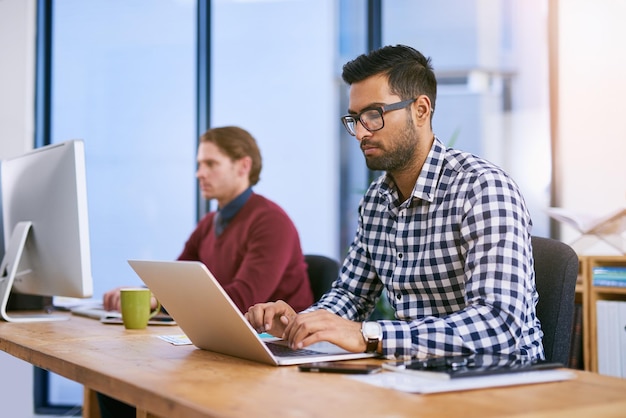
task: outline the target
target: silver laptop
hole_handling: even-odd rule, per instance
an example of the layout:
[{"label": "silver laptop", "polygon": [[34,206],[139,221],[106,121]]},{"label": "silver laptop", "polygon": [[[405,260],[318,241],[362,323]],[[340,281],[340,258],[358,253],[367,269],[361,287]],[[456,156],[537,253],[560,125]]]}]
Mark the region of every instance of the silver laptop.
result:
[{"label": "silver laptop", "polygon": [[159,300],[194,345],[199,348],[245,359],[273,365],[294,365],[322,361],[345,360],[373,357],[372,353],[353,353],[327,342],[317,343],[300,350],[291,350],[283,340],[269,340],[260,337],[203,263],[192,261],[159,261],[129,260],[128,262],[138,275]]}]

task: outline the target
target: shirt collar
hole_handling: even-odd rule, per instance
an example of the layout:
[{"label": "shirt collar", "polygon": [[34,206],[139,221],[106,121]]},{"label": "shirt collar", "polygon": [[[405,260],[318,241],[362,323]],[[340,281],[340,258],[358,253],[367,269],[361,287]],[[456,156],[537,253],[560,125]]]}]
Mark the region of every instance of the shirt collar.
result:
[{"label": "shirt collar", "polygon": [[218,236],[228,224],[236,215],[244,205],[252,194],[252,187],[247,188],[247,189],[221,209],[218,209],[218,213],[216,215],[216,220],[219,224],[217,228]]},{"label": "shirt collar", "polygon": [[[433,143],[418,177],[411,194],[411,199],[406,200],[420,199],[431,202],[434,200],[434,193],[444,162],[446,149],[443,143],[435,136]],[[380,189],[381,195],[385,195],[388,201],[393,202],[394,199],[397,199],[397,191],[392,177],[387,172],[383,177]]]}]

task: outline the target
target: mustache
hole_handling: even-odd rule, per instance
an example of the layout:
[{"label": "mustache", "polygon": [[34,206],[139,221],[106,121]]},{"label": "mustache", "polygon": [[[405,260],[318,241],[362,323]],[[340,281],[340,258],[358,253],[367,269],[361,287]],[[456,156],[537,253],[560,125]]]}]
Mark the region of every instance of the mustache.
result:
[{"label": "mustache", "polygon": [[364,139],[364,140],[361,141],[359,145],[362,151],[367,147],[380,147],[378,144],[373,141]]}]

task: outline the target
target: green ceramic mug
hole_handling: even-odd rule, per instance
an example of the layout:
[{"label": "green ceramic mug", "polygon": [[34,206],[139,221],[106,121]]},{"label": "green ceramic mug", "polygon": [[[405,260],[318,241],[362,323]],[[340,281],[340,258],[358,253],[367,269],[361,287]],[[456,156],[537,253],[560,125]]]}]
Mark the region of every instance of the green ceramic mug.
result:
[{"label": "green ceramic mug", "polygon": [[120,290],[121,294],[121,310],[123,323],[126,329],[145,329],[150,318],[154,317],[160,310],[161,306],[158,300],[156,309],[151,311],[150,307],[152,295],[151,291],[146,288],[124,288]]}]

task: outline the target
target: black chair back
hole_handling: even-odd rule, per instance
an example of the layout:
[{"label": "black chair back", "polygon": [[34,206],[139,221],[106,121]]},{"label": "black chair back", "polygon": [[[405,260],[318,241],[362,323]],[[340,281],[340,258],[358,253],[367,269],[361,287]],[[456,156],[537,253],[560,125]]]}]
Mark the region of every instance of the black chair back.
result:
[{"label": "black chair back", "polygon": [[331,287],[332,283],[337,279],[340,266],[338,261],[328,257],[320,255],[305,255],[305,260],[308,267],[308,274],[313,295],[315,302],[319,300],[323,294],[327,292]]},{"label": "black chair back", "polygon": [[532,236],[532,242],[536,285],[539,298],[537,309],[537,315],[540,321],[544,335],[543,344],[547,361],[557,362],[567,366],[569,361],[574,314],[575,294],[575,289],[579,268],[578,257],[574,250],[566,244],[557,240]]}]

